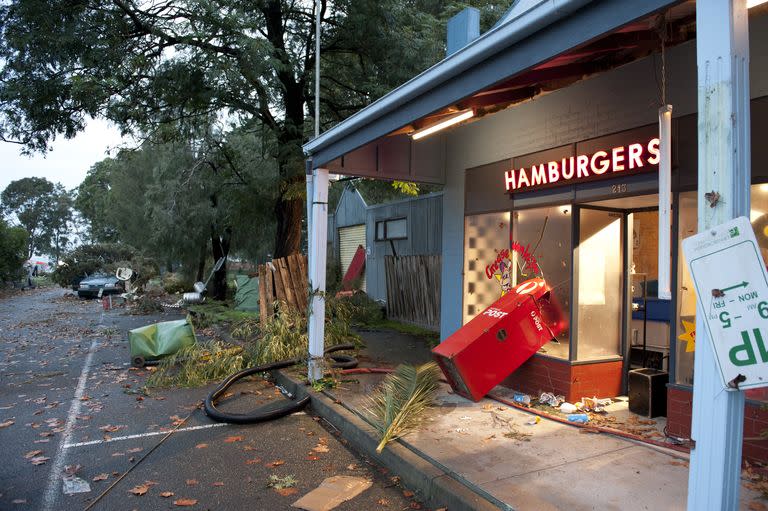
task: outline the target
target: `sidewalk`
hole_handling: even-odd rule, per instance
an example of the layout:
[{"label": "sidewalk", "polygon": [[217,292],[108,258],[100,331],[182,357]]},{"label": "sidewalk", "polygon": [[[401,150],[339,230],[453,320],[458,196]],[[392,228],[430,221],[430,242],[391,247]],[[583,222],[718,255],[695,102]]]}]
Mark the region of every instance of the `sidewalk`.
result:
[{"label": "sidewalk", "polygon": [[[475,403],[454,394],[446,384],[442,386],[422,428],[387,446],[381,455],[375,455],[376,438],[362,411],[366,398],[384,376],[380,374],[343,375],[341,387],[320,393],[310,391],[313,409],[342,431],[344,437],[366,453],[376,457],[401,476],[407,485],[420,490],[425,501],[435,508],[447,506],[450,511],[461,509],[570,510],[633,510],[649,509],[682,510],[686,508],[688,469],[687,454],[603,433],[598,433],[543,418],[536,423],[534,414],[488,399]],[[397,333],[364,332],[363,336],[368,346],[361,356],[362,367],[393,367],[392,354],[406,352],[410,363],[429,359],[429,350],[417,339]],[[760,495],[745,484],[741,492],[741,509],[768,509],[760,499]],[[292,377],[297,393],[303,394],[308,387],[298,383],[303,377],[295,373]],[[497,393],[512,396],[507,389],[497,388]]]}]

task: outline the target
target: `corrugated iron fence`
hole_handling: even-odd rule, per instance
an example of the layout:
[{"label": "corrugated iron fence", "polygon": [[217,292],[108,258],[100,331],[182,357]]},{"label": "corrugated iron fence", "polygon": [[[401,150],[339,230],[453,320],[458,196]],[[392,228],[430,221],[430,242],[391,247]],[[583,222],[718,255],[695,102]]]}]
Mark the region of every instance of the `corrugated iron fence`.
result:
[{"label": "corrugated iron fence", "polygon": [[384,256],[386,280],[388,317],[432,329],[439,329],[440,313],[441,255],[414,255],[410,256]]}]

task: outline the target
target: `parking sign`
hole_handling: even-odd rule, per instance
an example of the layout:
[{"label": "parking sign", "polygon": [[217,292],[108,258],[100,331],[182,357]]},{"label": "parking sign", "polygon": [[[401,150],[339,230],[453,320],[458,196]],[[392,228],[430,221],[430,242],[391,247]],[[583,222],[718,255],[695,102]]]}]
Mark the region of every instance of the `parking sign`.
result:
[{"label": "parking sign", "polygon": [[740,217],[683,240],[683,250],[694,285],[699,306],[697,310],[703,317],[725,388],[730,390],[755,388],[768,385],[768,275],[749,218]]}]

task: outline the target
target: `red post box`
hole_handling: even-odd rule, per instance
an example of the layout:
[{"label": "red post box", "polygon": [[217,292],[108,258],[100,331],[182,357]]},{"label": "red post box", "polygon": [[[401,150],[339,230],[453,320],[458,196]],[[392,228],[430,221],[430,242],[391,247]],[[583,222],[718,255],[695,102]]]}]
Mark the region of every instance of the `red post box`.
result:
[{"label": "red post box", "polygon": [[433,355],[453,389],[459,394],[475,401],[481,398],[518,368],[545,344],[554,339],[567,325],[561,310],[552,296],[551,290],[543,279],[535,278],[522,283],[495,302],[432,350]]}]

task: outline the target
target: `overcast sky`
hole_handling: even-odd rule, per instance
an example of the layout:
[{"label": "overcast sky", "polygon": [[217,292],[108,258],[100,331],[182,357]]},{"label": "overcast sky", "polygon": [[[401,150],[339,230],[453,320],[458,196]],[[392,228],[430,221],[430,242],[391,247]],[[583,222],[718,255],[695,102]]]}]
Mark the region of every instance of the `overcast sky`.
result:
[{"label": "overcast sky", "polygon": [[116,148],[121,142],[119,131],[105,121],[91,120],[85,130],[72,140],[58,139],[53,145],[53,150],[44,156],[36,154],[31,158],[20,154],[18,145],[0,142],[0,192],[12,181],[31,176],[44,177],[53,182],[60,182],[69,190],[76,187],[81,183],[90,167],[95,163],[107,157],[107,150]]}]

